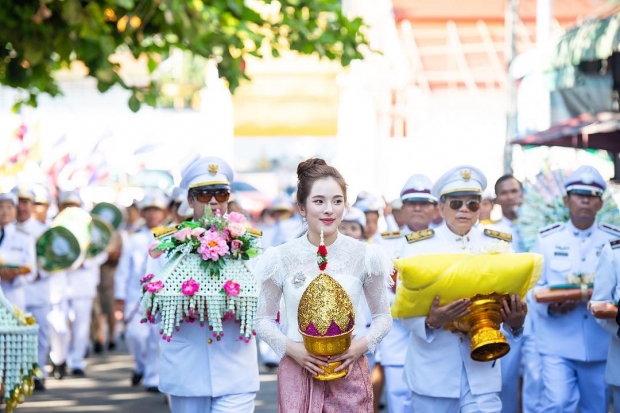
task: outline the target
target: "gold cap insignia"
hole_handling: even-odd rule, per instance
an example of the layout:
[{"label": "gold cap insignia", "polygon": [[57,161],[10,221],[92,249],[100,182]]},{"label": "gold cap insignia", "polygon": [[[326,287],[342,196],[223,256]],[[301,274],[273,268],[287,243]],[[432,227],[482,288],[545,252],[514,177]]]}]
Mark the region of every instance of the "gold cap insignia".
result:
[{"label": "gold cap insignia", "polygon": [[464,169],[460,171],[460,173],[462,177],[465,181],[469,181],[471,179],[471,175],[472,173],[470,169]]},{"label": "gold cap insignia", "polygon": [[217,174],[219,166],[218,164],[209,164],[208,167],[209,173],[214,175]]}]

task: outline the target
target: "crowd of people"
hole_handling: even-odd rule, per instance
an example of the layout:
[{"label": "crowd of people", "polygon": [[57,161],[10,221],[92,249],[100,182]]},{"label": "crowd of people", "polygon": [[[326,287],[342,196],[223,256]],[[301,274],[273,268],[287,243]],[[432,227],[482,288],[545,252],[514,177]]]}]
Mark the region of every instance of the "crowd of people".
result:
[{"label": "crowd of people", "polygon": [[[233,169],[220,158],[199,158],[184,170],[181,185],[168,195],[158,190],[148,191],[143,199],[124,209],[124,221],[104,251],[81,260],[78,266],[51,273],[37,267],[36,240],[53,224],[47,208],[53,203],[47,192],[21,187],[0,194],[0,259],[29,268],[29,272],[20,275],[7,266],[0,267],[1,290],[11,303],[33,314],[39,326],[39,365],[51,364],[53,378],[88,375],[85,358],[89,352],[114,351],[121,334],[136,364],[127,384],[170,395],[173,413],[222,412],[252,412],[259,385],[258,362],[278,371],[279,410],[283,412],[453,412],[607,412],[610,405],[620,413],[620,376],[615,367],[620,361],[620,333],[615,320],[594,319],[585,301],[566,300],[549,304],[537,302],[533,293],[538,288],[576,283],[594,286],[593,299],[617,302],[620,295],[620,229],[595,220],[602,205],[606,182],[595,168],[582,165],[563,182],[570,219],[541,228],[532,251],[545,257],[539,284],[525,298],[514,294],[502,303],[502,329],[511,348],[507,355],[497,360],[482,362],[470,358],[470,337],[444,328],[469,312],[471,302],[467,297],[441,306],[437,296],[425,317],[391,318],[390,307],[401,284],[392,264],[394,260],[430,253],[471,254],[493,245],[509,243],[513,252],[526,252],[516,224],[525,195],[522,183],[512,175],[501,176],[490,189],[484,174],[475,166],[463,165],[451,168],[435,182],[422,174],[414,174],[404,183],[399,198],[388,202],[364,191],[349,201],[345,179],[336,169],[313,157],[298,166],[298,187],[294,195],[280,194],[251,226],[259,230],[263,254],[250,262],[260,292],[256,317],[257,338],[247,344],[237,339],[234,325],[216,340],[197,323],[187,323],[167,342],[162,340],[157,323],[144,323],[141,310],[143,276],[160,273],[167,260],[154,261],[148,254],[154,237],[172,237],[170,229],[187,220],[199,220],[206,210],[244,213],[231,195]],[[323,241],[329,253],[329,274],[343,286],[355,307],[355,336],[349,349],[332,360],[311,354],[303,346],[297,323],[299,299],[310,282],[318,275],[316,250]],[[336,360],[348,371],[345,378],[332,381],[313,380],[327,362]],[[77,190],[59,193],[57,209],[85,207]],[[35,389],[45,390],[45,378],[36,381]],[[492,220],[494,206],[501,208],[502,215]]]}]

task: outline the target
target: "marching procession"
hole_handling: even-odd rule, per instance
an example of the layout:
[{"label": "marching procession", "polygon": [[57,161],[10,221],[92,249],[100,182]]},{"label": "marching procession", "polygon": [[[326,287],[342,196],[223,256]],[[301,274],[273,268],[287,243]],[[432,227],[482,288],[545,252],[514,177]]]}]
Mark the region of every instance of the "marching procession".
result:
[{"label": "marching procession", "polygon": [[[108,203],[97,204],[88,213],[78,191],[61,191],[57,199],[58,215],[50,218],[46,211],[54,203],[46,190],[19,186],[0,195],[0,273],[3,298],[18,316],[37,326],[37,350],[31,361],[33,371],[20,370],[21,384],[11,390],[3,384],[7,412],[19,405],[19,389],[46,391],[46,381],[88,376],[88,352],[116,351],[117,341],[123,339],[135,365],[126,385],[165,395],[173,413],[253,412],[259,385],[259,362],[277,371],[278,412],[620,412],[620,382],[615,368],[620,361],[620,330],[616,318],[620,287],[616,252],[620,244],[620,229],[609,223],[619,213],[600,172],[588,165],[560,176],[558,196],[566,219],[536,228],[534,239],[520,220],[538,193],[511,175],[501,176],[491,188],[480,168],[464,164],[449,169],[435,182],[416,172],[403,184],[399,199],[386,203],[364,191],[351,201],[343,175],[319,157],[299,163],[297,192],[278,196],[258,220],[232,206],[233,168],[221,158],[197,158],[183,170],[180,185],[168,194],[152,189],[127,209]],[[491,218],[483,200],[489,199],[503,214]]]}]

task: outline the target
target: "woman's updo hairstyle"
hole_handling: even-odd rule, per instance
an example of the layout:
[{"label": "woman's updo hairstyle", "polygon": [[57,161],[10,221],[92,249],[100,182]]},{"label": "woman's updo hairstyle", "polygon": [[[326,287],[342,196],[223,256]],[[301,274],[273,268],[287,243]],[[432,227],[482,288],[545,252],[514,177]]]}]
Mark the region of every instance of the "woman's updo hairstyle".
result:
[{"label": "woman's updo hairstyle", "polygon": [[345,205],[347,201],[347,185],[343,177],[337,169],[328,165],[323,159],[317,158],[311,158],[299,163],[297,170],[298,181],[297,192],[297,201],[300,206],[305,206],[307,199],[310,194],[313,185],[317,180],[331,178],[335,180],[339,185],[343,192]]}]

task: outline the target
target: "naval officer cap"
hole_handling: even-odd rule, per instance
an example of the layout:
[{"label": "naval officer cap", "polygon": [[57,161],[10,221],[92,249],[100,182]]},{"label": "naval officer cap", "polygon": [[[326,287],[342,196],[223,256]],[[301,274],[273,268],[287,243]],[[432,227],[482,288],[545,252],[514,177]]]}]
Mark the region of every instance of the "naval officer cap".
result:
[{"label": "naval officer cap", "polygon": [[49,192],[44,186],[36,185],[33,190],[35,195],[34,200],[35,204],[48,205],[52,204],[51,203],[51,197]]},{"label": "naval officer cap", "polygon": [[213,187],[230,189],[230,184],[233,180],[233,171],[229,164],[222,159],[217,157],[202,157],[193,162],[183,171],[182,175],[181,188],[187,189],[191,189],[203,187]]},{"label": "naval officer cap", "polygon": [[174,187],[174,188],[169,198],[169,203],[170,205],[174,203],[179,204],[183,202],[183,200],[187,200],[187,189],[184,189],[180,187]]},{"label": "naval officer cap", "polygon": [[58,201],[60,205],[72,205],[80,207],[82,206],[82,199],[78,191],[74,190],[69,191],[62,191],[59,196],[59,200]]},{"label": "naval officer cap", "polygon": [[164,193],[157,190],[153,190],[148,192],[140,202],[138,207],[142,210],[149,208],[156,208],[166,211],[168,204],[168,200]]},{"label": "naval officer cap", "polygon": [[437,203],[438,199],[431,192],[433,186],[432,182],[427,176],[420,174],[413,174],[407,181],[403,187],[400,194],[400,199],[403,201],[413,201],[424,202]]},{"label": "naval officer cap", "polygon": [[403,206],[403,203],[401,199],[399,198],[392,200],[389,204],[393,211],[396,210],[401,210]]},{"label": "naval officer cap", "polygon": [[589,166],[581,166],[567,177],[564,184],[567,194],[573,194],[589,196],[596,196],[601,197],[606,189],[606,182],[596,168]]},{"label": "naval officer cap", "polygon": [[10,192],[6,192],[4,193],[0,192],[0,202],[4,201],[8,201],[14,205],[15,206],[16,206],[18,202],[18,198],[17,197],[14,193]]},{"label": "naval officer cap", "polygon": [[459,196],[476,195],[481,196],[487,185],[487,179],[480,169],[467,165],[462,165],[454,168],[443,174],[435,183],[431,191],[434,196],[438,198],[445,195],[454,196]]},{"label": "naval officer cap", "polygon": [[33,190],[23,186],[16,186],[10,191],[13,193],[17,196],[18,199],[23,199],[27,200],[34,201],[35,198],[35,194]]},{"label": "naval officer cap", "polygon": [[374,212],[380,213],[382,206],[380,202],[373,196],[368,197],[360,200],[353,205],[365,213]]},{"label": "naval officer cap", "polygon": [[272,202],[270,207],[272,211],[290,211],[294,210],[294,203],[292,199],[285,194],[281,194],[275,198]]},{"label": "naval officer cap", "polygon": [[343,218],[343,221],[350,222],[355,222],[359,224],[362,228],[362,229],[365,228],[366,224],[366,216],[364,212],[360,209],[356,207],[351,207],[348,212],[347,212]]}]

